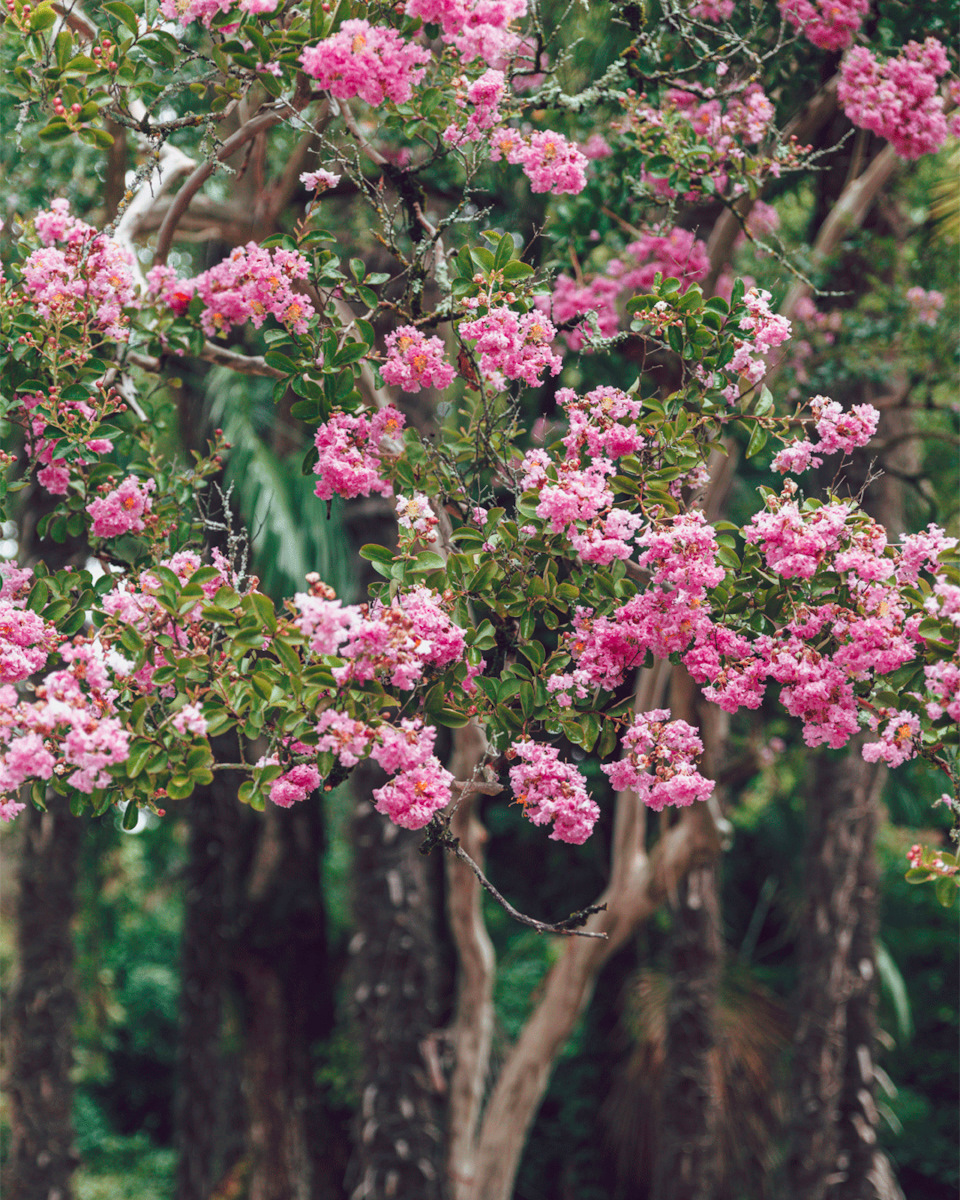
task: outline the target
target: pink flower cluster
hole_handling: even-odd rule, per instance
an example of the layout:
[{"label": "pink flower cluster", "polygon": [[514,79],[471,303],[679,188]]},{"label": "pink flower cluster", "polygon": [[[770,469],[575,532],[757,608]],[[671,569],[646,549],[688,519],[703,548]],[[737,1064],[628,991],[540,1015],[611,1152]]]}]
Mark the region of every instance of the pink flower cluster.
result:
[{"label": "pink flower cluster", "polygon": [[129,733],[113,714],[114,691],[99,645],[79,638],[61,651],[66,667],[48,674],[36,691],[35,701],[19,700],[12,686],[0,687],[0,819],[9,820],[25,807],[13,797],[26,782],[50,780],[56,772],[71,787],[88,794],[111,783],[110,766],[124,762],[129,753]]},{"label": "pink flower cluster", "polygon": [[499,105],[505,91],[505,76],[502,71],[490,69],[467,87],[465,99],[457,99],[458,107],[465,108],[468,101],[472,106],[463,129],[451,123],[445,130],[443,136],[445,141],[452,145],[459,145],[465,142],[473,142],[482,138],[485,132],[494,128],[502,121]]},{"label": "pink flower cluster", "polygon": [[308,763],[294,765],[280,776],[272,783],[269,794],[272,801],[279,806],[287,808],[303,800],[320,786],[321,776],[316,766]]},{"label": "pink flower cluster", "polygon": [[920,730],[920,722],[916,715],[904,710],[882,709],[879,713],[870,715],[868,722],[871,729],[880,732],[879,740],[864,744],[862,752],[863,758],[869,762],[884,761],[891,767],[896,767],[916,756]]},{"label": "pink flower cluster", "polygon": [[703,745],[695,730],[683,720],[670,720],[670,710],[663,709],[638,714],[623,738],[624,757],[616,763],[601,766],[617,790],[633,789],[648,807],[659,812],[666,806],[685,807],[698,800],[707,800],[715,784],[698,773],[693,761],[703,752]]},{"label": "pink flower cluster", "polygon": [[778,0],[781,14],[796,29],[801,30],[810,42],[824,50],[833,51],[845,48],[860,29],[863,18],[869,10],[869,0]]},{"label": "pink flower cluster", "polygon": [[426,825],[434,814],[450,802],[453,777],[441,764],[434,754],[435,728],[424,725],[419,718],[402,719],[398,726],[384,724],[374,727],[329,708],[321,714],[316,728],[319,735],[318,750],[334,753],[345,767],[353,767],[368,753],[385,771],[396,776],[372,793],[378,810],[402,828],[419,829]]},{"label": "pink flower cluster", "polygon": [[928,37],[922,45],[913,41],[907,43],[899,57],[882,60],[876,57],[864,46],[857,46],[850,50],[841,64],[838,97],[847,115],[853,123],[889,140],[897,154],[906,159],[915,159],[938,150],[945,142],[948,131],[943,98],[939,92],[937,79],[948,70],[949,64],[943,45],[935,38]]},{"label": "pink flower cluster", "polygon": [[397,520],[400,528],[410,530],[413,535],[428,542],[437,540],[433,532],[438,524],[438,519],[434,514],[429,497],[416,491],[411,498],[397,496]]},{"label": "pink flower cluster", "polygon": [[844,410],[839,403],[819,394],[811,399],[810,404],[815,420],[815,427],[820,440],[816,442],[806,439],[786,445],[775,457],[772,464],[773,469],[782,472],[800,473],[812,467],[821,467],[823,459],[816,455],[827,455],[840,452],[851,454],[855,448],[866,446],[875,434],[879,418],[879,411],[870,404],[855,405],[849,410]]},{"label": "pink flower cluster", "polygon": [[[157,669],[168,664],[167,654],[187,654],[192,651],[198,638],[203,638],[207,633],[202,617],[202,603],[178,617],[175,623],[157,600],[160,584],[156,576],[148,569],[138,577],[123,580],[103,599],[103,609],[111,619],[101,630],[101,637],[108,646],[120,637],[126,626],[134,628],[146,643],[148,650],[143,666],[133,674],[129,674],[133,664],[128,664],[115,670],[124,676],[124,684],[145,694],[154,690],[153,675]],[[203,564],[198,555],[190,551],[180,551],[157,565],[170,569],[184,585]],[[202,584],[205,597],[210,600],[222,586],[236,587],[238,581],[220,552],[215,549],[211,553],[212,565],[218,569],[219,575]],[[160,688],[160,696],[172,698],[175,693],[168,684]]]},{"label": "pink flower cluster", "polygon": [[128,532],[139,533],[145,529],[144,516],[150,512],[152,505],[150,494],[156,487],[155,480],[149,479],[142,483],[133,476],[128,476],[122,483],[87,505],[86,510],[93,520],[92,529],[93,536],[105,538],[118,536]]},{"label": "pink flower cluster", "polygon": [[24,601],[0,599],[0,684],[12,684],[25,679],[44,666],[50,654],[59,644],[60,638],[54,626],[36,613],[24,607]]},{"label": "pink flower cluster", "polygon": [[370,417],[363,414],[353,415],[337,410],[318,428],[315,437],[318,459],[313,472],[319,476],[315,491],[322,500],[329,500],[335,494],[348,498],[367,496],[373,491],[389,497],[393,490],[390,482],[382,477],[384,441],[400,433],[405,420],[402,413],[388,405]]},{"label": "pink flower cluster", "polygon": [[513,742],[507,753],[507,758],[520,758],[520,762],[509,770],[510,783],[517,801],[523,806],[524,814],[535,825],[554,823],[550,838],[578,845],[589,837],[600,814],[598,806],[588,795],[583,777],[572,764],[561,762],[557,749],[529,740]]},{"label": "pink flower cluster", "polygon": [[[87,323],[118,341],[126,341],[129,334],[124,308],[136,302],[129,254],[118,243],[97,233],[95,229],[70,215],[68,201],[60,199],[52,202],[51,209],[37,214],[35,221],[43,246],[29,255],[22,268],[22,286],[43,319]],[[62,249],[53,243],[60,241],[66,243]]]},{"label": "pink flower cluster", "polygon": [[505,126],[491,133],[491,161],[505,160],[513,165],[521,165],[531,184],[531,190],[536,193],[577,194],[586,187],[586,169],[589,162],[578,147],[561,134],[553,131],[541,131],[525,136]]},{"label": "pink flower cluster", "polygon": [[[19,399],[22,413],[18,414],[25,430],[27,453],[38,463],[37,480],[51,495],[65,495],[69,490],[70,470],[65,457],[58,456],[58,447],[64,447],[64,440],[45,437],[52,423],[65,423],[70,425],[70,439],[75,453],[82,444],[83,450],[93,455],[108,453],[114,448],[109,438],[85,436],[96,431],[100,425],[104,414],[96,409],[89,400],[64,400],[56,388],[50,388],[47,394],[39,392],[20,394]],[[73,461],[80,467],[91,460],[83,454],[77,453]],[[61,449],[59,454],[65,454],[67,449]]]},{"label": "pink flower cluster", "polygon": [[317,171],[301,173],[300,180],[308,190],[321,192],[337,186],[342,178],[341,174],[334,174],[324,169],[318,169]]},{"label": "pink flower cluster", "polygon": [[734,11],[735,5],[735,0],[698,0],[690,6],[689,15],[695,19],[717,22],[728,20]]},{"label": "pink flower cluster", "polygon": [[460,324],[459,333],[462,339],[476,342],[476,349],[480,356],[480,374],[497,388],[504,388],[506,379],[521,379],[531,386],[540,386],[544,369],[555,375],[562,369],[562,359],[550,349],[557,332],[550,320],[537,311],[520,314],[505,306],[492,306],[484,316]]},{"label": "pink flower cluster", "polygon": [[413,326],[401,326],[386,337],[387,354],[386,360],[381,368],[381,374],[385,382],[408,392],[418,392],[423,387],[433,387],[439,390],[447,388],[453,380],[455,373],[453,369],[443,358],[444,348],[442,340],[436,336],[427,337]]},{"label": "pink flower cluster", "polygon": [[[749,336],[734,339],[735,353],[726,369],[730,374],[743,375],[750,384],[757,384],[763,377],[767,368],[765,357],[769,352],[789,339],[792,325],[787,318],[772,312],[769,305],[771,297],[769,292],[752,287],[745,293],[744,302],[747,312],[739,320],[739,330]],[[734,401],[739,393],[737,384],[731,383],[723,393],[730,402]]]},{"label": "pink flower cluster", "polygon": [[297,594],[295,601],[299,614],[295,621],[315,654],[334,655],[346,660],[344,665],[333,670],[340,686],[380,678],[406,691],[418,684],[429,667],[442,668],[462,658],[465,650],[463,632],[442,609],[438,595],[426,588],[419,587],[397,595],[389,607],[377,601],[370,605],[342,606],[340,601],[315,595]]},{"label": "pink flower cluster", "polygon": [[928,290],[918,287],[911,287],[906,293],[906,299],[908,303],[915,311],[918,323],[932,327],[936,325],[945,302],[944,294],[935,290]]},{"label": "pink flower cluster", "polygon": [[209,337],[250,321],[258,329],[270,314],[295,333],[304,333],[315,310],[308,296],[293,289],[293,280],[307,278],[309,263],[299,252],[280,248],[264,249],[253,241],[244,246],[235,248],[227,259],[192,279],[179,279],[171,268],[164,266],[152,268],[147,277],[150,288],[178,314],[185,310],[195,293],[205,305],[200,324]]},{"label": "pink flower cluster", "polygon": [[810,579],[824,562],[838,551],[846,535],[846,523],[851,511],[845,504],[834,502],[802,513],[796,501],[774,502],[772,508],[754,515],[743,534],[748,543],[759,544],[767,567],[784,578]]},{"label": "pink flower cluster", "polygon": [[[642,523],[641,516],[612,507],[615,499],[606,481],[616,470],[614,459],[638,453],[646,444],[635,426],[643,408],[639,401],[616,388],[598,387],[581,399],[572,389],[560,389],[556,398],[567,414],[571,428],[564,438],[565,458],[556,464],[544,450],[528,450],[522,463],[521,488],[538,493],[537,515],[549,523],[553,533],[565,533],[583,560],[607,565],[616,558],[629,558],[631,551],[629,543]],[[592,461],[584,462],[584,454],[589,454]],[[556,480],[549,472],[554,469]]]},{"label": "pink flower cluster", "polygon": [[527,14],[527,0],[407,0],[404,10],[409,17],[420,17],[427,22],[441,25],[443,41],[455,46],[465,63],[480,57],[491,66],[500,67],[521,48],[521,38],[509,28],[513,22]]},{"label": "pink flower cluster", "polygon": [[386,100],[401,105],[410,99],[414,87],[423,77],[426,63],[432,58],[430,52],[407,42],[392,29],[372,25],[365,19],[346,20],[338,31],[316,45],[304,49],[299,58],[305,72],[314,79],[320,87],[341,100],[359,96],[370,105],[379,106]]},{"label": "pink flower cluster", "polygon": [[279,0],[239,0],[238,5],[236,0],[161,0],[160,9],[164,16],[171,20],[177,20],[183,28],[199,18],[205,26],[209,26],[213,18],[219,14],[228,12],[236,6],[244,13],[259,14],[272,12],[277,8]]},{"label": "pink flower cluster", "polygon": [[941,661],[924,666],[924,672],[927,692],[931,698],[925,705],[927,715],[933,720],[937,720],[946,714],[953,721],[960,723],[960,656],[955,656],[953,661]]},{"label": "pink flower cluster", "polygon": [[586,609],[578,609],[574,619],[574,630],[567,645],[579,669],[586,671],[593,686],[616,689],[624,680],[627,671],[642,662],[648,650],[662,658],[709,642],[714,630],[705,590],[721,582],[726,574],[715,560],[719,549],[713,529],[700,512],[692,512],[676,516],[641,533],[637,539],[645,548],[638,561],[651,572],[651,585],[607,616],[599,616]]}]

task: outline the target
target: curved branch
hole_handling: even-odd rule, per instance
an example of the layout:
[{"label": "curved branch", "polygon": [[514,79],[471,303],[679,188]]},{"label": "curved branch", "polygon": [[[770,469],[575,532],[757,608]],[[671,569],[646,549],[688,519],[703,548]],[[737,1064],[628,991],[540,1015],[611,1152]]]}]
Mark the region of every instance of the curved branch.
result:
[{"label": "curved branch", "polygon": [[223,142],[220,148],[212,158],[196,167],[177,193],[159,229],[155,259],[157,265],[165,264],[170,251],[176,230],[193,197],[213,173],[219,163],[226,160],[254,138],[281,122],[287,114],[283,111],[273,109],[254,117]]},{"label": "curved branch", "polygon": [[[239,374],[277,379],[284,378],[284,372],[267,364],[262,356],[246,356],[207,341],[199,358],[203,361],[227,368]],[[152,373],[158,373],[161,368],[161,359],[133,352],[126,355],[125,362]]]}]

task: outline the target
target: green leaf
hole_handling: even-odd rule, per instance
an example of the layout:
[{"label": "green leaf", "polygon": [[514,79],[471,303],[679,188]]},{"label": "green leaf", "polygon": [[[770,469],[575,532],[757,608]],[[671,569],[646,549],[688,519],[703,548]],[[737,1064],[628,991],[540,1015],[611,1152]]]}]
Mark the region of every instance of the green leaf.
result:
[{"label": "green leaf", "polygon": [[392,565],[395,560],[396,556],[392,551],[384,547],[374,544],[367,544],[362,546],[359,552],[360,557],[375,563],[380,563],[384,565]]},{"label": "green leaf", "polygon": [[131,747],[129,756],[125,763],[127,775],[131,778],[135,778],[141,774],[148,760],[153,753],[155,748],[153,744],[146,741],[134,740]]},{"label": "green leaf", "polygon": [[130,831],[136,828],[139,818],[139,807],[132,802],[128,802],[121,819],[121,826],[123,830]]},{"label": "green leaf", "polygon": [[645,161],[643,165],[646,173],[656,178],[667,178],[675,165],[672,159],[664,155],[656,155]]},{"label": "green leaf", "polygon": [[953,877],[942,877],[937,880],[935,887],[935,893],[940,904],[944,907],[948,908],[952,906],[956,898],[957,892],[957,885]]},{"label": "green leaf", "polygon": [[502,236],[497,246],[494,262],[494,270],[498,271],[505,267],[514,255],[515,245],[512,235],[508,233]]},{"label": "green leaf", "polygon": [[750,459],[760,452],[766,444],[769,436],[769,431],[761,424],[757,422],[750,437],[746,453],[746,458]]},{"label": "green leaf", "polygon": [[463,714],[453,709],[448,708],[444,708],[432,714],[432,719],[437,723],[446,727],[453,728],[460,728],[465,726],[469,723],[469,718]]},{"label": "green leaf", "polygon": [[101,5],[102,9],[109,12],[115,16],[136,36],[138,32],[138,24],[136,15],[132,9],[120,0],[109,0]]}]

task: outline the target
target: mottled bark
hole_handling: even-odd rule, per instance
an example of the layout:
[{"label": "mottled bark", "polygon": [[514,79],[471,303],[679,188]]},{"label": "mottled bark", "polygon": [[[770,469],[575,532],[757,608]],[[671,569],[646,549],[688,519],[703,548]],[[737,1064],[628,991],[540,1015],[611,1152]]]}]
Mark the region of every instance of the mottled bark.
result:
[{"label": "mottled bark", "polygon": [[807,802],[807,837],[805,849],[805,905],[802,919],[793,1078],[793,1136],[788,1165],[788,1195],[813,1200],[886,1200],[901,1194],[876,1143],[876,1112],[873,1099],[873,1019],[875,967],[876,898],[875,841],[883,768],[863,761],[855,747],[844,758],[818,758]]},{"label": "mottled bark", "polygon": [[354,820],[354,936],[351,942],[351,1000],[362,1060],[361,1105],[348,1181],[352,1200],[440,1200],[445,1195],[443,1083],[431,1055],[431,1039],[441,1022],[446,973],[440,957],[439,901],[434,859],[419,854],[420,835],[399,829],[374,809],[368,797],[380,781],[366,764],[355,772],[353,782],[359,800]]},{"label": "mottled bark", "polygon": [[236,836],[237,802],[220,776],[212,786],[197,789],[190,801],[188,860],[184,882],[184,922],[181,937],[181,983],[175,1127],[175,1143],[178,1153],[177,1200],[207,1200],[216,1184],[241,1155],[243,1147],[238,1064],[223,1055],[221,1035],[230,957],[229,930],[234,872],[229,861]]},{"label": "mottled bark", "polygon": [[717,1153],[717,1091],[713,1071],[717,995],[722,957],[716,863],[695,868],[678,884],[672,910],[669,959],[670,991],[667,1006],[665,1068],[660,1109],[662,1120],[657,1142],[655,1200],[712,1200],[719,1172]]},{"label": "mottled bark", "polygon": [[207,1200],[218,1189],[226,1195],[242,1184],[246,1200],[332,1200],[340,1195],[345,1163],[343,1131],[332,1129],[312,1078],[316,1047],[330,1035],[333,1021],[332,980],[328,957],[320,871],[323,844],[321,804],[315,799],[291,810],[253,814],[236,800],[236,778],[227,773],[194,795],[182,954],[182,984],[177,1133],[179,1151],[178,1200]]},{"label": "mottled bark", "polygon": [[72,924],[82,823],[70,814],[66,799],[50,794],[48,811],[40,812],[30,804],[17,818],[20,843],[17,912],[18,977],[5,1016],[8,1039],[8,1089],[11,1139],[1,1192],[6,1200],[71,1200],[71,1177],[78,1163],[72,1121],[73,1086],[70,1078],[76,1005]]},{"label": "mottled bark", "polygon": [[[664,1071],[659,1110],[661,1120],[656,1141],[654,1197],[658,1200],[712,1200],[720,1174],[718,1127],[718,1093],[716,1044],[720,978],[724,963],[717,862],[695,867],[679,882],[670,903],[669,966],[670,989],[667,1001]],[[671,711],[674,719],[683,719],[700,728],[705,747],[703,770],[707,778],[718,775],[728,721],[721,711],[703,701],[685,669],[675,668],[671,688]],[[719,798],[715,793],[711,800],[719,812]]]}]

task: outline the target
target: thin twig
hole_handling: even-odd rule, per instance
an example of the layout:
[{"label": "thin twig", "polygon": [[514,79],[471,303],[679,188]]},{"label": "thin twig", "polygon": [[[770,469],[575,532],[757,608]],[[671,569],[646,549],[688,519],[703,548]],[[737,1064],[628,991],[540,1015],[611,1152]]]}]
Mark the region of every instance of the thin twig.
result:
[{"label": "thin twig", "polygon": [[551,933],[607,940],[608,935],[604,932],[587,931],[580,928],[591,916],[606,909],[606,904],[591,905],[573,913],[564,920],[556,923],[543,922],[519,911],[506,899],[486,877],[479,866],[460,844],[459,839],[451,835],[446,827],[441,826],[428,831],[428,837],[423,848],[428,851],[436,844],[448,849],[469,866],[482,886],[507,913],[511,918],[541,933]]}]

